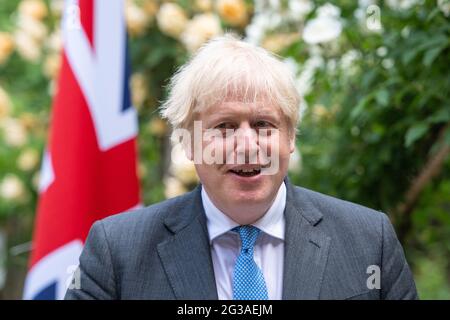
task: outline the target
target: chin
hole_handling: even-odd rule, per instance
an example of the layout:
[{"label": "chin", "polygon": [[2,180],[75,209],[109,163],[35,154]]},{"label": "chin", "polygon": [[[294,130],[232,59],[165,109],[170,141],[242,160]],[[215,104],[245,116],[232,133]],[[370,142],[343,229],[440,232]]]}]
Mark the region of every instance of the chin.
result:
[{"label": "chin", "polygon": [[250,206],[254,204],[258,204],[266,202],[270,196],[269,192],[265,190],[234,190],[230,195],[231,200],[235,203],[241,205],[248,205]]}]

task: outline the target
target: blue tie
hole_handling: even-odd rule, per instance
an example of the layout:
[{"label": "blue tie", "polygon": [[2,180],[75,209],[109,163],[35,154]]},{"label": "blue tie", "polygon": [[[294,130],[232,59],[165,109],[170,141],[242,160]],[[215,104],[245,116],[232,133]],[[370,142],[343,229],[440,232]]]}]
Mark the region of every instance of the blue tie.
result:
[{"label": "blue tie", "polygon": [[234,228],[233,230],[239,233],[242,244],[240,254],[236,261],[234,272],[233,295],[233,300],[268,300],[268,294],[266,285],[263,274],[260,268],[258,267],[253,258],[254,249],[254,245],[261,230],[253,226],[247,225]]}]

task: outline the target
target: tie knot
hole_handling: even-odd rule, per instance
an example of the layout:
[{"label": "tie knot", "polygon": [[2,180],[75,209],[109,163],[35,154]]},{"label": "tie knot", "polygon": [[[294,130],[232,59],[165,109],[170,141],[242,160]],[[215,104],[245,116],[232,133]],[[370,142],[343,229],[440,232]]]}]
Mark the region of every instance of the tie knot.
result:
[{"label": "tie knot", "polygon": [[253,252],[254,245],[258,236],[260,232],[261,231],[257,228],[253,226],[249,225],[243,225],[245,226],[240,226],[233,229],[235,231],[239,233],[241,241],[242,247],[241,246],[241,251],[248,252],[248,251]]}]

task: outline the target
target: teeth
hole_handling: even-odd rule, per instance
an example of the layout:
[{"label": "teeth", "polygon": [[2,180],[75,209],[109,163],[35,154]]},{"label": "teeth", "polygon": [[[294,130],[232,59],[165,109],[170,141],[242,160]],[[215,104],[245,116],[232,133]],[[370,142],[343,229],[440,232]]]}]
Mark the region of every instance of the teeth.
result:
[{"label": "teeth", "polygon": [[261,169],[256,169],[257,168],[253,169],[240,169],[236,170],[236,172],[251,173],[255,172],[259,172],[260,170]]}]

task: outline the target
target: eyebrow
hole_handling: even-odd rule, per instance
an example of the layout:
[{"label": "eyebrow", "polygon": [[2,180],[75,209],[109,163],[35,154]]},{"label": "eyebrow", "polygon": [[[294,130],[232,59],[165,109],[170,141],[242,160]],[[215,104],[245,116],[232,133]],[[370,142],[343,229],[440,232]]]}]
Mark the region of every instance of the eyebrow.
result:
[{"label": "eyebrow", "polygon": [[[210,125],[213,123],[224,121],[235,121],[236,117],[236,114],[234,113],[229,112],[225,111],[220,111],[216,113],[215,113],[207,120],[207,124]],[[256,112],[258,113],[254,113],[250,114],[250,119],[253,120],[262,118],[272,122],[275,124],[280,124],[281,120],[279,115],[272,112]]]},{"label": "eyebrow", "polygon": [[[278,117],[278,110],[275,110],[269,107],[268,107],[262,106],[264,107],[259,108],[254,112],[252,112],[252,116],[256,113],[256,115],[261,116],[272,116],[273,118],[274,112]],[[212,114],[214,117],[214,115],[221,116],[235,116],[236,112],[240,114],[246,112],[241,109],[236,108],[231,111],[224,109],[220,109]]]}]

